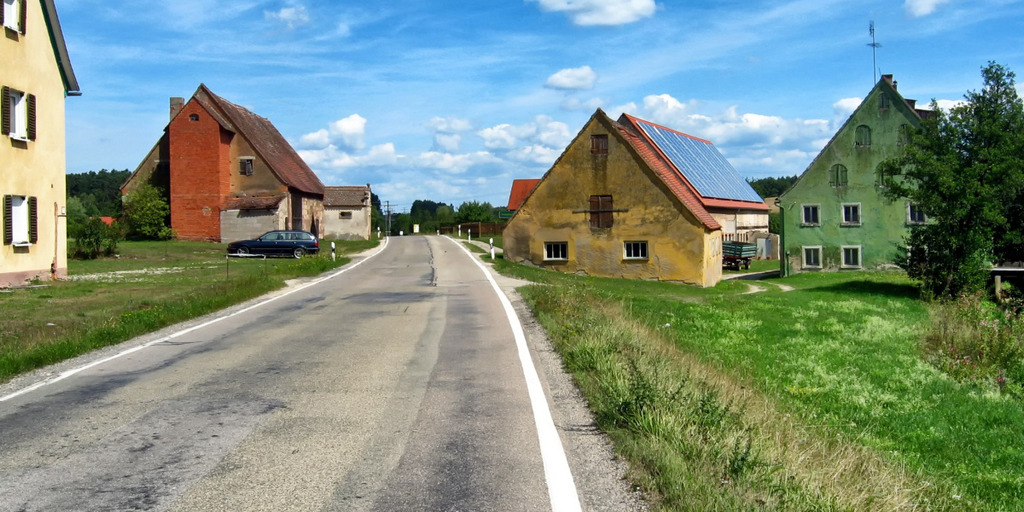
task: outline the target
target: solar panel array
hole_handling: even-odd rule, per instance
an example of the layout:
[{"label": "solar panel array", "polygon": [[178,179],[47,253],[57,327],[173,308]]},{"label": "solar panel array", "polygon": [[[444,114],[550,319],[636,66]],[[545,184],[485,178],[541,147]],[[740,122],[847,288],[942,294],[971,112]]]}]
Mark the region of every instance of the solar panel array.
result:
[{"label": "solar panel array", "polygon": [[644,132],[661,150],[671,162],[696,189],[702,197],[760,202],[764,201],[738,173],[713,144],[692,138],[656,125],[637,119],[637,123]]}]

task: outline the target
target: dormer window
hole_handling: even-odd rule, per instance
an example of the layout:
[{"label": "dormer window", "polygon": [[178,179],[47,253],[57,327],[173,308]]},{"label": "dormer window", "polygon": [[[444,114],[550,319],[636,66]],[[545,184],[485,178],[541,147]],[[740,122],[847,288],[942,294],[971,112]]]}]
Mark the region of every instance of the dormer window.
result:
[{"label": "dormer window", "polygon": [[0,23],[6,28],[21,34],[25,34],[27,0],[3,0],[3,8],[0,12]]}]

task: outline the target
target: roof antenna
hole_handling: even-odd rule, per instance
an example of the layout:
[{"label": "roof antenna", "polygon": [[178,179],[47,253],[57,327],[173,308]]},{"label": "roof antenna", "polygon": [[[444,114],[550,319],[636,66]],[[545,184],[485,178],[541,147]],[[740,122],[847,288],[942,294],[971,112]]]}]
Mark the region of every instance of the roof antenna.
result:
[{"label": "roof antenna", "polygon": [[871,36],[872,42],[866,45],[872,47],[873,69],[873,80],[872,87],[877,81],[877,73],[876,54],[877,48],[882,47],[881,43],[875,42],[875,31],[874,22],[875,21],[871,20],[869,26],[869,32]]}]

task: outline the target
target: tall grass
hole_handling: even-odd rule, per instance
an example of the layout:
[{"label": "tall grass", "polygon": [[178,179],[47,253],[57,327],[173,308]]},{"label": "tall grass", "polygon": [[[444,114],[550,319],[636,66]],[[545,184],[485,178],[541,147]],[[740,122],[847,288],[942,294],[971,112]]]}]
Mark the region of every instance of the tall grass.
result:
[{"label": "tall grass", "polygon": [[837,274],[793,277],[781,281],[797,289],[740,296],[735,288],[697,289],[677,285],[675,295],[650,283],[580,278],[509,266],[516,274],[546,279],[547,285],[522,290],[597,414],[601,427],[609,432],[621,454],[633,462],[637,481],[656,495],[662,510],[843,510],[1024,510],[1024,406],[1005,394],[956,381],[926,362],[919,343],[929,328],[929,306],[917,300],[917,290],[902,274]]}]

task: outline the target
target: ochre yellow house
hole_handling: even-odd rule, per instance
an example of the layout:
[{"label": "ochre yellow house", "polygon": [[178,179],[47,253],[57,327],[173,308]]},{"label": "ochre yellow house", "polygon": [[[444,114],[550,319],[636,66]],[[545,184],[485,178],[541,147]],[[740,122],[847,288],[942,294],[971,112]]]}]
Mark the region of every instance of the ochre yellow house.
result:
[{"label": "ochre yellow house", "polygon": [[0,110],[3,114],[0,129],[0,195],[2,199],[2,244],[0,248],[0,287],[18,286],[34,279],[58,278],[67,275],[66,230],[65,96],[79,94],[77,81],[72,69],[53,1],[4,0],[0,14],[0,28],[4,33],[0,40]]},{"label": "ochre yellow house", "polygon": [[598,276],[679,281],[710,288],[722,278],[722,226],[711,212],[729,212],[733,215],[764,215],[766,221],[768,208],[710,142],[626,115],[614,122],[599,108],[513,215],[503,232],[505,258],[565,272]]}]

